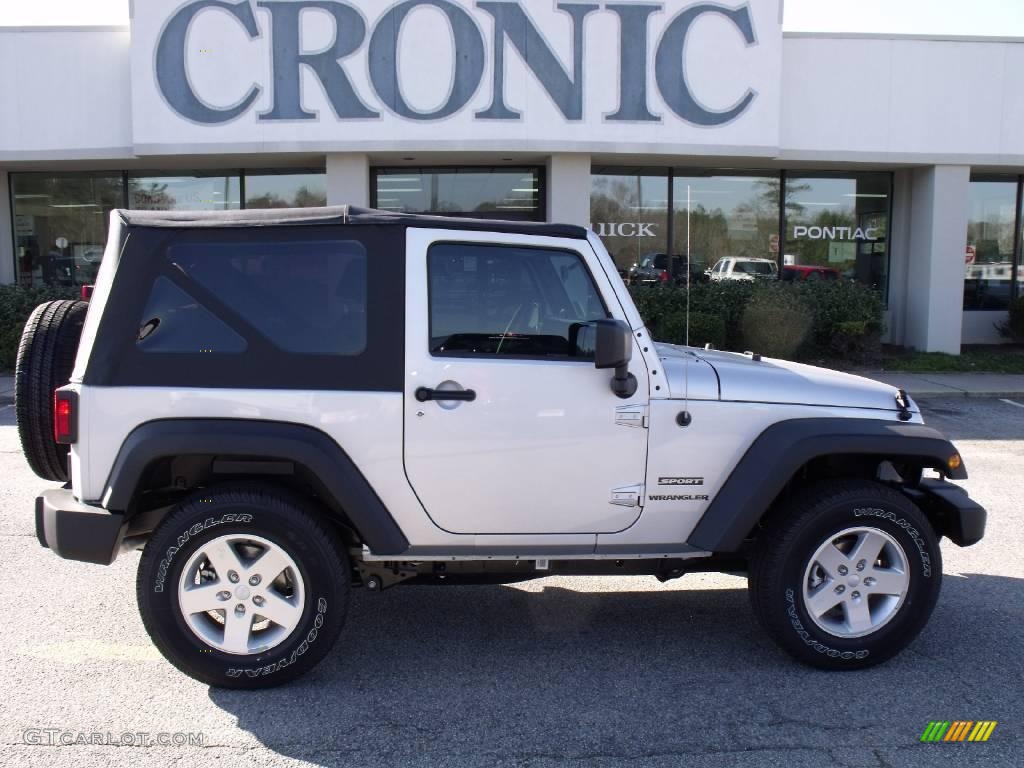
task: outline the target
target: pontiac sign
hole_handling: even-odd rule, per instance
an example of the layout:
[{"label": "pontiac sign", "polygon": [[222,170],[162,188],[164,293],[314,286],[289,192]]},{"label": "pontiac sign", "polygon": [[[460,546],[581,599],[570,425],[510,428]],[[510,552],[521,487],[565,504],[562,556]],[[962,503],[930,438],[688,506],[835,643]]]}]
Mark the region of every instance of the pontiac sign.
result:
[{"label": "pontiac sign", "polygon": [[772,149],[778,142],[778,85],[781,51],[777,0],[752,0],[736,5],[713,2],[581,2],[529,3],[518,0],[403,0],[393,4],[364,0],[151,0],[133,5],[133,119],[136,145],[258,144],[260,148],[378,147],[384,150],[410,138],[433,145],[500,140],[509,151],[523,145],[554,150],[652,143]]}]

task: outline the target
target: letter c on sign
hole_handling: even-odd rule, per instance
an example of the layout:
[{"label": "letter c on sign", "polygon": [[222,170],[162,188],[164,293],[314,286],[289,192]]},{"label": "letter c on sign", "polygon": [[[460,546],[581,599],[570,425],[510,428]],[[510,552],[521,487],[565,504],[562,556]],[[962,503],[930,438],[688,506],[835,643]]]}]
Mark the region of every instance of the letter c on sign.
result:
[{"label": "letter c on sign", "polygon": [[667,26],[657,50],[655,58],[655,76],[658,89],[667,105],[682,119],[699,126],[716,126],[728,123],[743,113],[750,105],[757,94],[750,88],[732,107],[719,111],[710,109],[702,105],[693,94],[687,81],[683,62],[688,34],[694,22],[704,14],[720,14],[732,22],[742,35],[747,47],[755,45],[757,41],[753,28],[750,7],[746,5],[733,9],[714,3],[703,3],[687,8],[677,15]]},{"label": "letter c on sign", "polygon": [[247,94],[232,107],[219,108],[206,104],[194,92],[189,81],[186,60],[186,47],[189,28],[192,22],[202,11],[213,8],[223,10],[237,18],[251,39],[260,38],[260,33],[252,8],[248,0],[232,3],[225,0],[199,0],[182,7],[171,17],[160,34],[155,54],[155,73],[158,86],[167,103],[181,116],[198,123],[214,124],[227,122],[246,112],[262,91],[258,85],[253,84]]}]

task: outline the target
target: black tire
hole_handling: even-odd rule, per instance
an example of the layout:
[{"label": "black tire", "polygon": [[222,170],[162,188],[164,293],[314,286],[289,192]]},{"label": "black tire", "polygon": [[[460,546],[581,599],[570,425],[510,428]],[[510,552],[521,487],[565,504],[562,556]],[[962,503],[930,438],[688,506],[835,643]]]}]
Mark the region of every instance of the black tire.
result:
[{"label": "black tire", "polygon": [[[174,508],[155,530],[141,555],[137,578],[137,601],[147,632],[164,656],[182,672],[204,683],[221,688],[252,689],[272,687],[294,680],[310,670],[329,653],[343,626],[350,596],[350,569],[348,557],[337,535],[311,513],[306,502],[283,491],[250,486],[232,486],[196,494]],[[263,652],[246,655],[227,653],[204,641],[187,625],[179,603],[178,588],[187,560],[204,545],[221,536],[238,533],[262,537],[284,550],[297,565],[306,591],[304,609],[293,631],[278,644]]]},{"label": "black tire", "polygon": [[68,462],[69,446],[56,443],[53,437],[53,392],[68,383],[73,367],[88,306],[87,302],[74,300],[56,300],[39,305],[29,317],[22,334],[17,355],[15,378],[15,407],[19,436],[24,454],[33,472],[44,479],[63,482],[68,480]]},{"label": "black tire", "polygon": [[[905,496],[887,486],[871,481],[844,480],[823,482],[798,495],[774,513],[756,542],[749,575],[749,593],[756,618],[776,643],[795,658],[814,667],[831,670],[860,669],[889,660],[914,640],[930,618],[941,588],[942,562],[938,540],[926,516]],[[803,588],[809,564],[819,546],[846,530],[860,527],[880,530],[898,544],[905,557],[909,582],[902,601],[889,619],[876,630],[857,637],[843,637],[826,630],[812,619],[805,605]]]}]

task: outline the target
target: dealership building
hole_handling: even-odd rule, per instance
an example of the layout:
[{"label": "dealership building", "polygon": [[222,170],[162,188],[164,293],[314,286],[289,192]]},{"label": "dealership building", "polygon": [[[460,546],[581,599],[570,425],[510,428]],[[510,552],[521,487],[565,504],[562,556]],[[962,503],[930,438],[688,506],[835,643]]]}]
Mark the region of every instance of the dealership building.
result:
[{"label": "dealership building", "polygon": [[135,2],[129,26],[0,28],[0,283],[86,284],[94,278],[112,208],[213,210],[345,203],[398,211],[568,222],[593,227],[623,270],[657,253],[689,256],[692,274],[699,275],[725,257],[773,260],[780,275],[862,281],[883,292],[888,342],[924,350],[958,353],[963,343],[998,343],[1008,305],[1021,294],[1022,184],[1024,180],[1024,39],[783,33],[781,0],[551,0],[149,0]]}]

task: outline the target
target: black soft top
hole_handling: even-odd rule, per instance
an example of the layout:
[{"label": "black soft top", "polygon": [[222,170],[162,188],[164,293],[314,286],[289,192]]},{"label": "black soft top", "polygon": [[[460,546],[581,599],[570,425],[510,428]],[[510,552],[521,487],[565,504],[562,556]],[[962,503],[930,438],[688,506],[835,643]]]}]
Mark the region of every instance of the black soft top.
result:
[{"label": "black soft top", "polygon": [[376,225],[391,224],[410,227],[494,232],[580,239],[587,239],[587,229],[575,225],[554,224],[396,213],[374,209],[344,205],[312,208],[255,209],[221,211],[176,211],[118,210],[121,219],[130,227],[187,229],[255,227],[291,225]]}]

